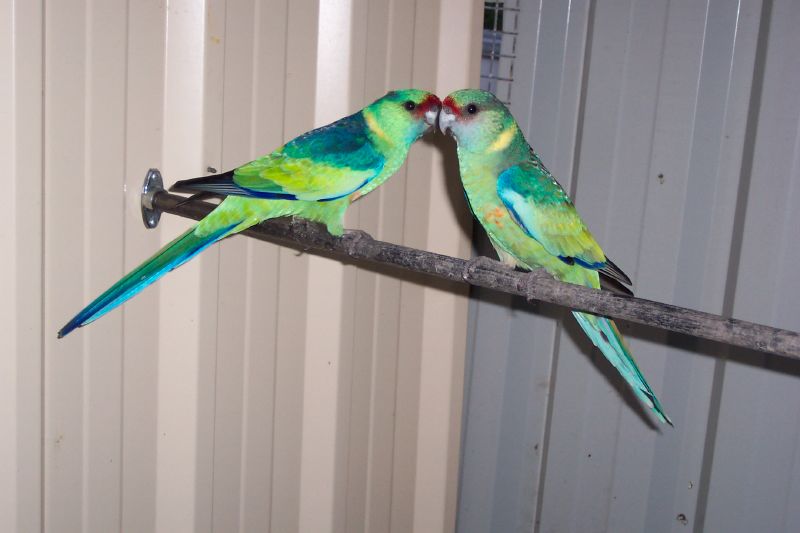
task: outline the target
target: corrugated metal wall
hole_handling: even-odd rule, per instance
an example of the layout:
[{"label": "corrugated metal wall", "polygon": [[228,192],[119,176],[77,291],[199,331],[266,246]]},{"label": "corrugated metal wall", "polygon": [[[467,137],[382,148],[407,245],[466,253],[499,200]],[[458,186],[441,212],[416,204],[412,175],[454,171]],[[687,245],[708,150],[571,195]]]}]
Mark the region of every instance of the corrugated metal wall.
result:
[{"label": "corrugated metal wall", "polygon": [[[156,232],[142,228],[138,190],[148,167],[158,166],[169,182],[239,165],[304,131],[349,113],[393,88],[413,86],[444,93],[478,82],[481,7],[480,2],[364,0],[315,1],[1,0],[0,5],[0,154],[6,163],[0,242],[8,257],[0,263],[2,347],[0,371],[0,531],[371,531],[446,530],[454,528],[467,311],[466,290],[418,283],[414,278],[381,274],[239,237],[226,241],[90,327],[57,342],[55,332],[81,306],[190,223],[167,215]],[[383,239],[464,257],[469,253],[468,215],[445,181],[442,151],[425,141],[415,147],[403,172],[351,210],[347,226],[363,228]]]},{"label": "corrugated metal wall", "polygon": [[[610,257],[634,279],[638,296],[800,331],[800,285],[795,267],[800,263],[800,3],[793,0],[685,1],[521,0],[510,105],[538,153],[576,198],[577,207]],[[465,532],[502,531],[800,531],[800,364],[778,358],[744,353],[719,345],[624,323],[622,327],[643,370],[677,427],[657,427],[564,310],[479,291],[472,308],[458,530]]]}]

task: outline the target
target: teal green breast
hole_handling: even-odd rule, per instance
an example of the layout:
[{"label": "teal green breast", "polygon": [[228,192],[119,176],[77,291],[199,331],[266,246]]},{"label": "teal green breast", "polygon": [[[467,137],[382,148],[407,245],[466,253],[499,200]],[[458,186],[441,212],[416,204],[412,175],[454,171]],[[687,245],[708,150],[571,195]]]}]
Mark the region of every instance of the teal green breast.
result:
[{"label": "teal green breast", "polygon": [[397,171],[405,160],[408,152],[408,147],[404,150],[394,150],[388,154],[383,168],[377,176],[362,187],[353,195],[351,195],[351,201],[363,196],[380,186]]}]

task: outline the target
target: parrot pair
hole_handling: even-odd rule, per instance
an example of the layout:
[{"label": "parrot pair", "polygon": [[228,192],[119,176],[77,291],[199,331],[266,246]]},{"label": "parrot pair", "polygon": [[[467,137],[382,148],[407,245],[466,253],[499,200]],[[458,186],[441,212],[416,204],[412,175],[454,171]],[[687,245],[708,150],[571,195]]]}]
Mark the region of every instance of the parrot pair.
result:
[{"label": "parrot pair", "polygon": [[[489,92],[467,89],[454,92],[442,102],[436,95],[418,89],[392,91],[354,114],[299,136],[267,155],[223,174],[176,182],[172,189],[182,192],[208,193],[226,196],[216,209],[108,289],[79,313],[58,332],[58,338],[101,317],[217,241],[272,217],[297,216],[325,224],[331,235],[343,235],[343,217],[349,204],[378,187],[400,168],[414,142],[438,124],[440,130],[455,137],[462,182],[473,214],[481,222],[502,262],[529,270],[541,267],[561,281],[600,289],[601,278],[624,290],[632,282],[600,249],[563,189],[532,150],[507,108]],[[638,368],[613,320],[587,313],[572,312],[580,326],[632,388],[636,395],[664,422],[672,424]]]}]

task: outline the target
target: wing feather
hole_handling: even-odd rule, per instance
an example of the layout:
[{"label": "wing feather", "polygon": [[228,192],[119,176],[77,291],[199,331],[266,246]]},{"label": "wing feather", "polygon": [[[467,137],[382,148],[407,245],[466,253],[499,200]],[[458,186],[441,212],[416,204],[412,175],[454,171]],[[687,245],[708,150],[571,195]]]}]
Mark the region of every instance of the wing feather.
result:
[{"label": "wing feather", "polygon": [[244,196],[261,198],[317,201],[335,200],[351,194],[379,175],[383,169],[385,158],[373,144],[366,133],[367,124],[360,112],[301,135],[272,153],[218,176],[211,176],[177,182],[173,188],[177,190],[212,192],[218,194]]},{"label": "wing feather", "polygon": [[607,258],[581,218],[565,191],[544,167],[534,161],[510,167],[501,173],[497,182],[497,193],[517,224],[530,236],[538,241],[551,254],[570,264],[576,263],[587,268],[593,269],[621,283],[630,285],[631,281],[616,265]]}]

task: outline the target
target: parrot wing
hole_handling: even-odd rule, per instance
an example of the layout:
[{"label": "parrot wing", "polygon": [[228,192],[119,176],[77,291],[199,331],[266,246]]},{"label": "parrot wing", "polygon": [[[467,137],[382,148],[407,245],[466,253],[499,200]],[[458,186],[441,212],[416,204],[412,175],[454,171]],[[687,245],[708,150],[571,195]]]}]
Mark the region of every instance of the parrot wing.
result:
[{"label": "parrot wing", "polygon": [[373,144],[367,134],[367,125],[360,112],[301,135],[274,152],[223,174],[180,181],[173,186],[172,190],[188,192],[208,192],[216,194],[245,196],[259,198],[318,201],[329,201],[344,197],[356,191],[381,173],[386,158]]},{"label": "parrot wing", "polygon": [[497,182],[497,193],[517,224],[531,237],[535,239],[550,253],[568,264],[577,263],[584,267],[599,271],[607,276],[624,284],[631,285],[631,280],[612,262],[606,258],[604,253],[591,234],[564,190],[546,169],[534,162],[526,162],[508,168],[499,175]]}]

